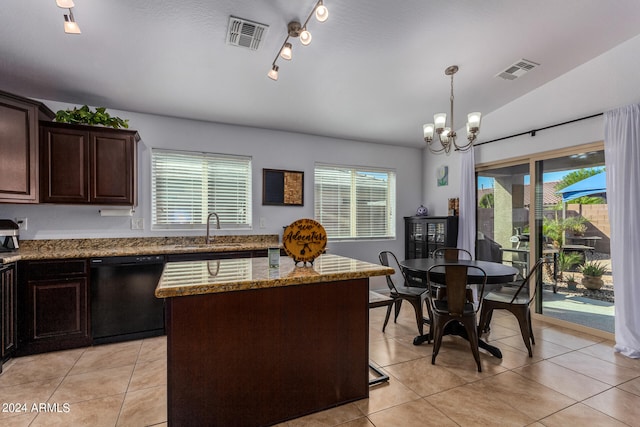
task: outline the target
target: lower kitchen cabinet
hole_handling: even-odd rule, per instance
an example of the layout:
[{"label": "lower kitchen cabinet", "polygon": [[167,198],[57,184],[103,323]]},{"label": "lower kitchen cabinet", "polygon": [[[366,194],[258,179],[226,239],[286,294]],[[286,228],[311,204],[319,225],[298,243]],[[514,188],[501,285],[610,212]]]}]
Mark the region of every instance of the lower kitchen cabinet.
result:
[{"label": "lower kitchen cabinet", "polygon": [[16,349],[17,340],[16,293],[16,270],[15,263],[11,263],[6,265],[0,265],[0,309],[1,325],[0,372],[2,372],[2,363],[10,357]]},{"label": "lower kitchen cabinet", "polygon": [[20,284],[19,288],[20,312],[19,343],[17,353],[21,355],[66,349],[91,345],[89,306],[88,260],[83,259],[54,261],[26,261],[20,263]]}]

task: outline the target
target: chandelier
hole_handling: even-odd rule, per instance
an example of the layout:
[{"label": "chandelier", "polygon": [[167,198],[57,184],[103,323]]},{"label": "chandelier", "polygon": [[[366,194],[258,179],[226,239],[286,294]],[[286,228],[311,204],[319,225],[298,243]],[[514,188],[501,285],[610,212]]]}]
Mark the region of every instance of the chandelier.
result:
[{"label": "chandelier", "polygon": [[[480,129],[481,113],[475,112],[468,114],[467,131],[467,143],[464,145],[458,145],[456,141],[456,135],[454,123],[454,97],[453,82],[454,74],[460,69],[456,64],[445,68],[445,75],[451,76],[450,108],[451,126],[447,127],[446,123],[447,113],[438,113],[434,115],[434,123],[424,124],[423,127],[424,139],[430,151],[437,154],[443,152],[448,154],[453,147],[456,151],[467,151],[471,149]],[[440,144],[439,148],[434,147],[434,130],[438,135],[438,139]]]}]

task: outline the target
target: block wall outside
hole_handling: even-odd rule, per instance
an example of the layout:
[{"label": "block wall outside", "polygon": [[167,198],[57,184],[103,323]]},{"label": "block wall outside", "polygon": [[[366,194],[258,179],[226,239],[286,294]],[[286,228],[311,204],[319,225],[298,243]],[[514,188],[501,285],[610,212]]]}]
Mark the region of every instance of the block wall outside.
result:
[{"label": "block wall outside", "polygon": [[[567,204],[567,217],[581,215],[587,219],[585,236],[596,236],[602,238],[596,241],[595,248],[596,252],[610,253],[610,229],[608,213],[608,208],[606,204],[583,205],[577,204]],[[491,238],[494,239],[494,232],[493,228],[494,222],[493,209],[481,208],[477,208],[477,214],[478,230],[482,231]],[[544,215],[552,219],[557,214],[561,218],[561,212],[550,209],[545,209]],[[527,209],[521,209],[528,211]]]}]

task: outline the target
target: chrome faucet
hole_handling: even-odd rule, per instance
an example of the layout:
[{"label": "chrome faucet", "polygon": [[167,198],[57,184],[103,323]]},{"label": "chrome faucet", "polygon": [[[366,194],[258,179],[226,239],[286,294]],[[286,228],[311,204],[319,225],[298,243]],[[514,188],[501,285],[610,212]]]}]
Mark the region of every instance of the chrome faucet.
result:
[{"label": "chrome faucet", "polygon": [[208,244],[212,242],[213,240],[210,236],[210,225],[211,217],[215,215],[216,221],[216,229],[220,230],[220,221],[219,217],[217,213],[210,213],[207,218],[206,234],[205,243]]}]

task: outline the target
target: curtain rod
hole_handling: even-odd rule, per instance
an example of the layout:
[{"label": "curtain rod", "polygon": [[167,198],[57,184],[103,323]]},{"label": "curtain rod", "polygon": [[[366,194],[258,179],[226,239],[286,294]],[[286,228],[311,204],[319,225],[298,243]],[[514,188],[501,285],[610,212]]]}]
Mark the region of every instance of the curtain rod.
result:
[{"label": "curtain rod", "polygon": [[474,147],[477,146],[499,141],[528,134],[530,134],[532,137],[536,135],[536,132],[556,127],[592,118],[605,114],[601,112],[596,114],[560,123],[524,132],[487,141],[474,144]]}]

